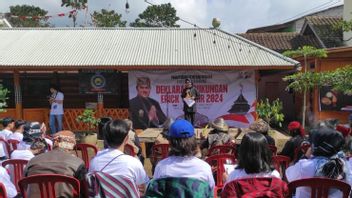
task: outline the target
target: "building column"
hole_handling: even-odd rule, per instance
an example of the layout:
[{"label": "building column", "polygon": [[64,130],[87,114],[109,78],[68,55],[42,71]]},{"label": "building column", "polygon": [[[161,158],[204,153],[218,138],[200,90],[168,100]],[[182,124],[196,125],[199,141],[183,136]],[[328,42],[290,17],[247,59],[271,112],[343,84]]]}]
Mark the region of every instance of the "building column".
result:
[{"label": "building column", "polygon": [[97,98],[97,116],[100,117],[101,117],[103,113],[104,105],[103,95],[102,93],[98,93]]},{"label": "building column", "polygon": [[16,119],[23,119],[23,114],[22,99],[22,95],[20,83],[20,74],[18,70],[15,70],[14,73],[14,89],[15,99]]}]

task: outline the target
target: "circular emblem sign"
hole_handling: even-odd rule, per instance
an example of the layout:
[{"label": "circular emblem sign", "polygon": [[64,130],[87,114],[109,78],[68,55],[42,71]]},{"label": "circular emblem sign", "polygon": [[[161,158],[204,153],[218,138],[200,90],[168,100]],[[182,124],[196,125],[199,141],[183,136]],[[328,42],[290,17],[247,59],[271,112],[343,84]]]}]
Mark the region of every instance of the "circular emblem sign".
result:
[{"label": "circular emblem sign", "polygon": [[96,74],[92,76],[91,79],[91,86],[94,88],[99,89],[104,87],[106,83],[106,81],[103,75],[100,74]]}]

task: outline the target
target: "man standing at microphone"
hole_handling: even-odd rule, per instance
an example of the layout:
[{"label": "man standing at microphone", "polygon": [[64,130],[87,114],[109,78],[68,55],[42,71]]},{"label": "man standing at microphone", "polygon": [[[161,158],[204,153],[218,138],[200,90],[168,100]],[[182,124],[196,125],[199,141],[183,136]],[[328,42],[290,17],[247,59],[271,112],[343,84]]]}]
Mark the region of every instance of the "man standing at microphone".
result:
[{"label": "man standing at microphone", "polygon": [[199,97],[200,95],[197,89],[194,87],[192,82],[191,79],[187,78],[185,81],[185,86],[182,92],[181,96],[183,100],[184,108],[183,106],[184,115],[185,119],[190,122],[191,122],[194,127],[194,123],[196,111],[196,101]]}]

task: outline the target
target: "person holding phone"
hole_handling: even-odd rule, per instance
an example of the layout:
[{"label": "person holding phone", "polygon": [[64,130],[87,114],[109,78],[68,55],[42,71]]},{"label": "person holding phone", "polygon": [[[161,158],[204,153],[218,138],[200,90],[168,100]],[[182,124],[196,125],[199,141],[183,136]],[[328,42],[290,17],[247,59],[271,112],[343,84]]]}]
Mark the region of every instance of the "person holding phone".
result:
[{"label": "person holding phone", "polygon": [[49,98],[49,102],[51,106],[49,123],[50,125],[51,134],[53,134],[57,132],[62,130],[62,121],[64,112],[63,110],[63,106],[64,94],[61,92],[59,90],[57,86],[52,84],[51,86],[50,84],[50,90],[51,94]]}]

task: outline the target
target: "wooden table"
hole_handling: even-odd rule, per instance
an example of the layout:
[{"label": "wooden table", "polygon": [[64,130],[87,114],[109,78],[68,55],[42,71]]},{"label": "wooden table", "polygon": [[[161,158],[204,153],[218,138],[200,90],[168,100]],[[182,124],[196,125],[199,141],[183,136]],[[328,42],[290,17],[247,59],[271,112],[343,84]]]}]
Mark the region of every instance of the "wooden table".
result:
[{"label": "wooden table", "polygon": [[[162,128],[149,128],[137,134],[141,143],[154,143],[159,134],[162,132]],[[278,152],[280,152],[286,142],[290,137],[279,132],[280,131],[273,130],[269,130],[269,135],[275,139],[275,143],[278,150]],[[249,132],[249,130],[245,128],[241,129],[242,131],[239,135],[238,132],[238,128],[229,128],[229,133],[232,137],[236,137],[236,144],[240,144],[242,139],[244,135],[245,134]],[[201,135],[202,133],[204,137],[207,137],[208,133],[213,129],[210,128],[206,129],[200,128],[196,128],[195,131],[196,136],[197,140],[201,140]],[[145,154],[145,150],[145,146],[142,146],[144,149],[143,153]]]}]

